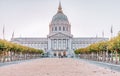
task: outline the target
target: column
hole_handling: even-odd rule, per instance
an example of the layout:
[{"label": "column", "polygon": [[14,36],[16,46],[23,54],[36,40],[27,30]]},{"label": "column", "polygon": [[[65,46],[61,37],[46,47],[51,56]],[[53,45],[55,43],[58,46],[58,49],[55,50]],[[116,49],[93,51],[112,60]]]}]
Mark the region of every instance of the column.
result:
[{"label": "column", "polygon": [[69,39],[69,50],[71,50],[71,39]]},{"label": "column", "polygon": [[67,38],[66,40],[66,51],[67,49]]},{"label": "column", "polygon": [[56,39],[56,49],[58,49],[58,39]]},{"label": "column", "polygon": [[68,38],[67,40],[67,51],[69,47],[68,44]]},{"label": "column", "polygon": [[71,43],[72,42],[70,38],[69,40],[69,48],[68,53],[71,57],[72,54]]},{"label": "column", "polygon": [[53,47],[53,39],[51,39],[51,50]]},{"label": "column", "polygon": [[50,52],[51,48],[51,39],[48,38],[48,52]]}]

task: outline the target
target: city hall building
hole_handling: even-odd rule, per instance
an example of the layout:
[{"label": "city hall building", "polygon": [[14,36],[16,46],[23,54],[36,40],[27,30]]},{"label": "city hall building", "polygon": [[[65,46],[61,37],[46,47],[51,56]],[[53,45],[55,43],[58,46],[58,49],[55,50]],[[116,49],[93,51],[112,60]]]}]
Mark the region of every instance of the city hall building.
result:
[{"label": "city hall building", "polygon": [[80,48],[86,47],[90,45],[91,44],[101,41],[109,40],[107,39],[109,38],[104,38],[92,37],[88,38],[84,37],[86,38],[81,37],[83,38],[79,37],[80,38],[76,37],[78,38],[73,37],[73,35],[71,33],[71,24],[70,24],[68,19],[66,15],[63,12],[61,5],[61,3],[59,3],[59,5],[57,13],[53,16],[52,20],[49,25],[49,33],[46,38],[21,38],[23,37],[17,38],[12,38],[11,41],[22,45],[30,47],[44,50],[45,53],[48,53],[49,56],[65,56],[69,57],[74,55],[74,50]]}]

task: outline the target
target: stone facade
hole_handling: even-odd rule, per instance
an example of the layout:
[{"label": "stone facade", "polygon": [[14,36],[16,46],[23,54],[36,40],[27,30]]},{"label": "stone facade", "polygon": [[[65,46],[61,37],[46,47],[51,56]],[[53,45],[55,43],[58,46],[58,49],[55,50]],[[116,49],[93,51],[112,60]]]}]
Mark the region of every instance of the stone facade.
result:
[{"label": "stone facade", "polygon": [[99,38],[95,37],[94,39],[94,37],[90,38],[84,38],[78,37],[80,38],[74,38],[72,34],[71,33],[71,26],[66,15],[64,14],[62,10],[61,4],[60,2],[57,13],[53,16],[51,23],[49,25],[49,35],[48,33],[47,38],[12,38],[12,40],[11,41],[16,43],[31,47],[44,50],[47,53],[49,53],[49,56],[73,56],[74,54],[74,50],[80,48],[86,47],[91,44],[94,43],[101,41],[104,41],[109,39],[107,38]]}]

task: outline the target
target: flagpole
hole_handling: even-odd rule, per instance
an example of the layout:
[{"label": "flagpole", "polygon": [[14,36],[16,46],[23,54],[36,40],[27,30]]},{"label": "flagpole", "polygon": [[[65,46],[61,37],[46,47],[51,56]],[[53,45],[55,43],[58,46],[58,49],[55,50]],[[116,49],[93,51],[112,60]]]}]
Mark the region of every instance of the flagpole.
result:
[{"label": "flagpole", "polygon": [[5,40],[5,25],[3,25],[3,40]]},{"label": "flagpole", "polygon": [[113,36],[113,26],[111,26],[111,40]]},{"label": "flagpole", "polygon": [[14,31],[12,34],[12,38],[11,39],[15,38],[14,37]]}]

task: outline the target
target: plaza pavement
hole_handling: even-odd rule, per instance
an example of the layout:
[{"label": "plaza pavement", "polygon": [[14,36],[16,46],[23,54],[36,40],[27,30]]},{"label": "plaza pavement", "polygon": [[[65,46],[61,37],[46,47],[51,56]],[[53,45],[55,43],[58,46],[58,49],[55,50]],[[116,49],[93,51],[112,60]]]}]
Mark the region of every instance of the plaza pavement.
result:
[{"label": "plaza pavement", "polygon": [[41,59],[37,59],[25,62],[22,62],[17,64],[13,64],[5,66],[0,67],[0,76],[120,76],[120,72],[114,71],[113,71],[109,69],[94,65],[95,64],[91,64],[87,62],[80,60],[68,58],[45,58]]}]

